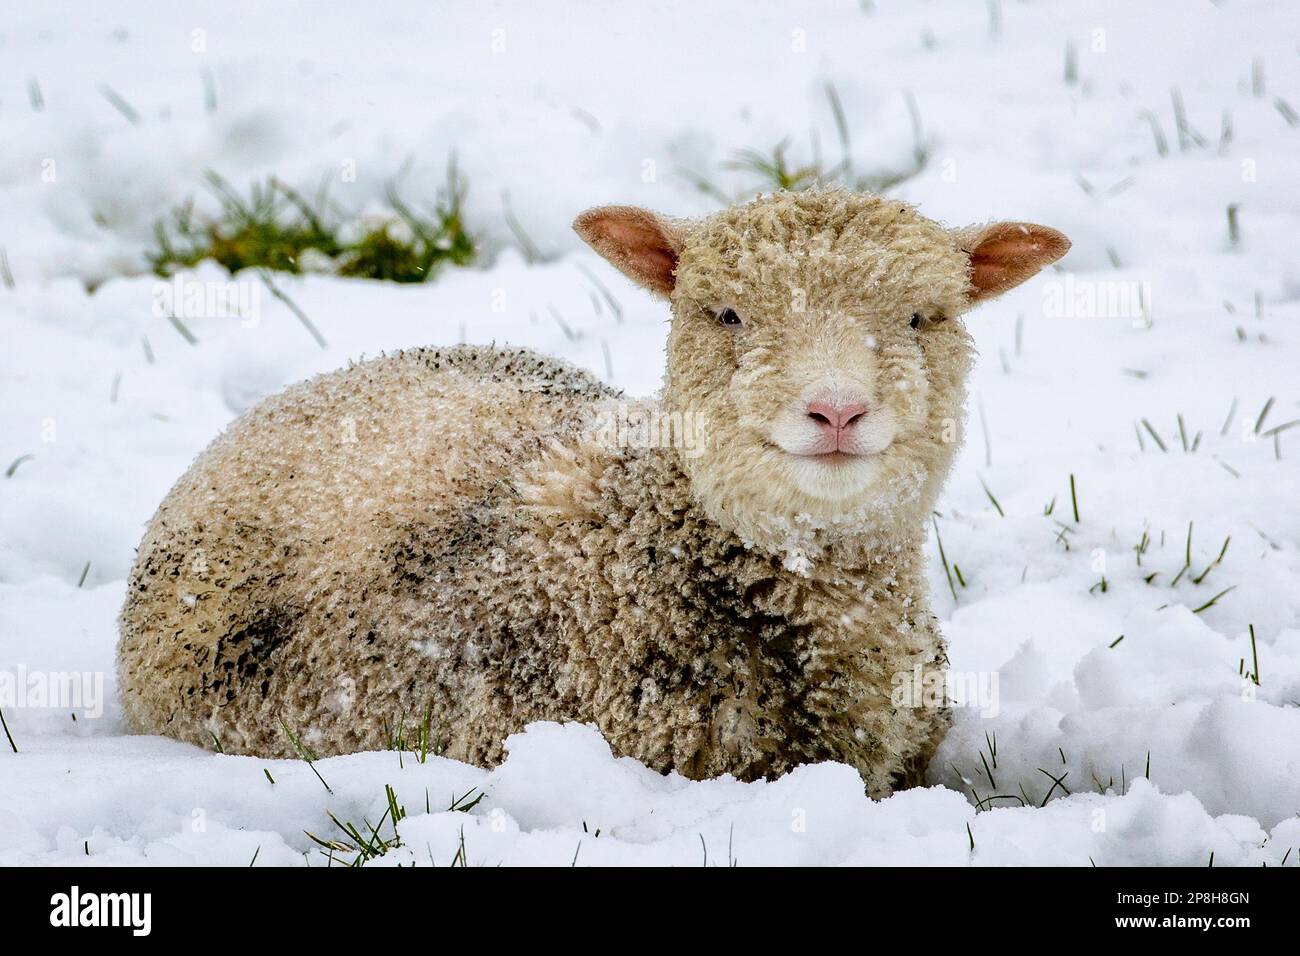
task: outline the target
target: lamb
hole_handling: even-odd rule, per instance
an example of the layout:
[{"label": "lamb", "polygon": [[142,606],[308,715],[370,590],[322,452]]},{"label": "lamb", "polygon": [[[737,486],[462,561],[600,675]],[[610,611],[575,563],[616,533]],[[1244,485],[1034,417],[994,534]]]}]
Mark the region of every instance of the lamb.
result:
[{"label": "lamb", "polygon": [[805,762],[835,760],[857,767],[871,796],[917,784],[950,719],[946,703],[901,702],[892,693],[903,679],[943,672],[946,646],[928,606],[922,552],[927,520],[960,442],[972,342],[958,317],[1063,256],[1070,242],[1046,226],[1008,222],[951,231],[899,201],[830,187],[767,195],[695,221],[673,220],[635,207],[596,207],[574,221],[579,235],[629,278],[672,304],[666,379],[660,400],[635,402],[567,363],[515,348],[412,348],[314,378],[261,402],[216,439],[168,494],[144,534],[121,613],[118,664],[124,710],[133,728],[231,752],[286,758],[302,744],[321,756],[388,747],[425,729],[441,754],[487,767],[502,760],[504,738],[536,720],[592,722],[618,754],[696,779],[728,773],[744,780],[775,776]]}]

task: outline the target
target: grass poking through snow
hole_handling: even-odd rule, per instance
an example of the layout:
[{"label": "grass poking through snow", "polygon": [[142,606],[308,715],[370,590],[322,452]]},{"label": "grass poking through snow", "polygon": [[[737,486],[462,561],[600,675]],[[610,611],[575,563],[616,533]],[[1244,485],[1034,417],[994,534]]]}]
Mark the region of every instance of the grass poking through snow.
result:
[{"label": "grass poking through snow", "polygon": [[911,154],[906,162],[870,173],[859,173],[855,170],[852,155],[850,130],[843,104],[835,85],[827,80],[824,90],[841,152],[840,162],[829,164],[823,159],[815,131],[805,160],[791,159],[792,139],[787,136],[768,150],[749,147],[733,150],[730,158],[719,164],[724,171],[752,174],[755,182],[736,196],[729,195],[705,175],[688,169],[679,169],[678,174],[691,183],[701,192],[726,205],[765,191],[782,190],[799,191],[819,184],[839,183],[855,191],[883,194],[919,175],[931,162],[931,149],[924,132],[919,107],[913,94],[906,90],[904,98],[913,139]]},{"label": "grass poking through snow", "polygon": [[10,747],[13,753],[17,754],[19,750],[9,729],[5,720],[2,709],[0,709],[0,727],[2,727]]},{"label": "grass poking through snow", "polygon": [[938,526],[936,517],[932,514],[932,523],[935,533],[936,541],[942,565],[944,569],[949,587],[955,603],[958,599],[956,588],[953,578],[953,574],[946,556]]},{"label": "grass poking through snow", "polygon": [[33,460],[35,456],[31,454],[24,454],[15,459],[8,467],[5,471],[4,475],[6,479],[12,478],[20,466],[27,461]]},{"label": "grass poking through snow", "polygon": [[248,268],[294,273],[318,271],[344,276],[412,283],[428,282],[447,264],[466,266],[475,259],[476,245],[465,226],[462,209],[467,187],[452,158],[448,166],[447,183],[430,206],[420,211],[407,204],[390,184],[387,198],[392,214],[383,220],[348,224],[330,206],[323,188],[312,203],[277,178],[253,184],[246,198],[215,171],[206,172],[207,183],[221,205],[218,215],[206,218],[195,211],[193,200],[172,211],[171,218],[155,226],[155,247],[147,256],[154,272],[163,277],[211,258],[233,274]]},{"label": "grass poking through snow", "polygon": [[333,791],[318,770],[314,766],[315,755],[311,752],[296,734],[290,729],[282,717],[280,723],[293,748],[300,758],[305,762],[320,781],[328,793],[332,795]]}]

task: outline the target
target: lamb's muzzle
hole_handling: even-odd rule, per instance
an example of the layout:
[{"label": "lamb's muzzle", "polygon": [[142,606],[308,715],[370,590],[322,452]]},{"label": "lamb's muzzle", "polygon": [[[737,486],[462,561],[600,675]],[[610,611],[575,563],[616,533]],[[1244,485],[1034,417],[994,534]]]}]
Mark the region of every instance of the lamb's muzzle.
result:
[{"label": "lamb's muzzle", "polygon": [[[319,755],[378,748],[425,733],[448,756],[490,766],[501,758],[504,738],[535,719],[594,722],[617,752],[697,778],[730,772],[743,779],[779,774],[807,761],[840,760],[857,767],[872,795],[918,782],[947,724],[947,705],[900,704],[890,696],[896,681],[942,670],[947,656],[926,595],[922,549],[926,524],[961,438],[965,381],[974,352],[959,315],[1062,256],[1069,243],[1056,231],[1017,222],[950,231],[895,200],[830,189],[767,196],[691,223],[624,206],[584,212],[574,226],[612,264],[673,307],[662,401],[633,403],[574,367],[521,350],[474,347],[408,350],[315,378],[262,402],[212,443],[166,497],[143,538],[120,620],[119,671],[125,712],[135,728],[237,753],[291,756],[290,731]],[[669,423],[654,442],[628,442],[596,424],[623,416]]]}]

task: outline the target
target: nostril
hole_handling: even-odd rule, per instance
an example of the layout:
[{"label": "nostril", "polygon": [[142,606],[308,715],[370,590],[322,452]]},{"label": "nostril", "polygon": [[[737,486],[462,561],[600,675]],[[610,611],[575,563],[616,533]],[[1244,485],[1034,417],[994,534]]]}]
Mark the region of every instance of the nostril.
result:
[{"label": "nostril", "polygon": [[841,421],[838,407],[831,403],[823,401],[812,401],[806,407],[806,412],[809,419],[816,423],[819,428],[828,429],[838,429]]},{"label": "nostril", "polygon": [[855,424],[866,415],[866,410],[865,406],[859,404],[849,406],[841,410],[841,427],[845,428]]},{"label": "nostril", "polygon": [[848,428],[858,422],[867,412],[866,406],[858,403],[845,405],[840,405],[823,402],[813,402],[807,406],[806,412],[808,418],[817,423],[819,427],[841,430]]}]

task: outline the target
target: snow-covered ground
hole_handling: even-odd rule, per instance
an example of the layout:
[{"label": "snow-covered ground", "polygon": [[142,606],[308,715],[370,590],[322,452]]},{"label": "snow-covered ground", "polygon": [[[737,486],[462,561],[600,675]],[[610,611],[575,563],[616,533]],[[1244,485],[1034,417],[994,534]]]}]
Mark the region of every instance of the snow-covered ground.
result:
[{"label": "snow-covered ground", "polygon": [[[304,832],[341,839],[331,820],[377,823],[394,788],[403,844],[374,863],[971,864],[1300,864],[1300,429],[1272,431],[1300,417],[1300,118],[1295,8],[1267,1],[1022,3],[930,2],[821,2],[794,9],[740,2],[315,4],[223,2],[7,5],[0,24],[0,328],[0,704],[19,753],[0,739],[0,863],[326,864]],[[681,171],[705,174],[730,194],[756,184],[752,173],[719,168],[736,150],[791,139],[791,159],[840,158],[826,81],[843,101],[858,173],[906,166],[913,148],[909,94],[931,153],[927,169],[895,191],[950,224],[1013,217],[1057,226],[1075,241],[1062,267],[968,317],[982,354],[972,385],[970,440],[943,499],[930,554],[933,597],[970,700],[930,769],[931,786],[872,803],[849,767],[812,765],[766,784],[665,778],[612,754],[591,728],[539,724],[511,740],[508,760],[494,771],[384,751],[305,764],[231,756],[125,733],[114,689],[115,617],[141,527],[195,454],[238,412],[289,382],[387,348],[464,340],[525,345],[564,356],[640,395],[658,386],[666,311],[579,245],[567,223],[583,207],[616,200],[688,216],[716,206]],[[401,168],[404,196],[432,197],[452,151],[471,184],[466,214],[488,262],[416,287],[317,276],[277,281],[329,342],[322,350],[284,304],[245,276],[250,318],[187,318],[192,343],[153,308],[158,289],[143,257],[155,221],[190,195],[211,204],[201,174],[211,168],[240,186],[273,174],[308,191],[329,177],[333,201],[352,215],[372,210]],[[87,674],[81,709],[38,698],[56,674]],[[547,262],[526,263],[503,214],[507,205]],[[210,263],[181,278],[220,284],[227,276]]]}]

